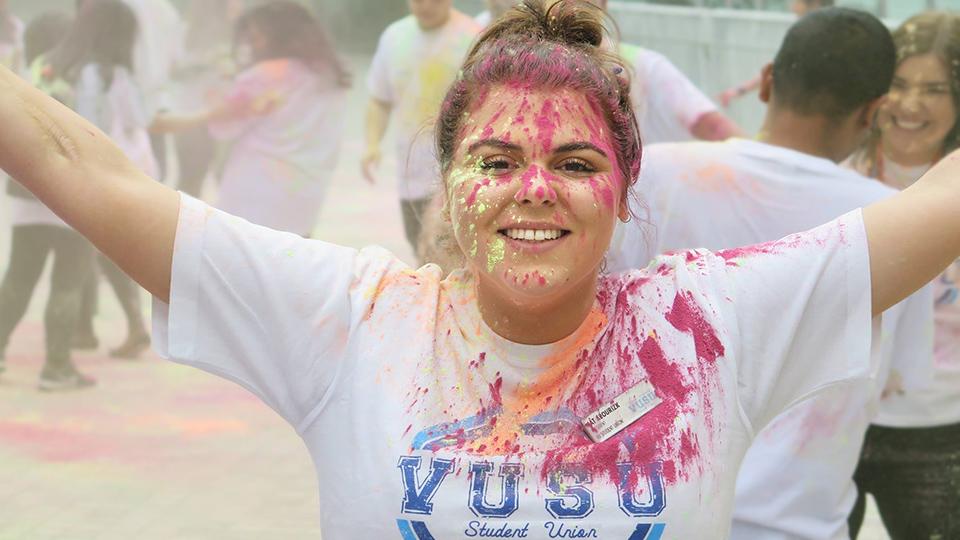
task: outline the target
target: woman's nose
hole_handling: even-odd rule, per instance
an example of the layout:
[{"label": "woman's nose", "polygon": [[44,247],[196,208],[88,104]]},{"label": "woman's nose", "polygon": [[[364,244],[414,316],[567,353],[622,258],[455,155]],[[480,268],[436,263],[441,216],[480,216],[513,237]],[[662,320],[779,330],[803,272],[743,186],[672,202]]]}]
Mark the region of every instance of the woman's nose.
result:
[{"label": "woman's nose", "polygon": [[521,177],[521,184],[515,195],[515,199],[519,204],[527,206],[535,206],[552,205],[556,203],[557,198],[557,194],[550,181],[546,172],[538,166],[532,165]]}]

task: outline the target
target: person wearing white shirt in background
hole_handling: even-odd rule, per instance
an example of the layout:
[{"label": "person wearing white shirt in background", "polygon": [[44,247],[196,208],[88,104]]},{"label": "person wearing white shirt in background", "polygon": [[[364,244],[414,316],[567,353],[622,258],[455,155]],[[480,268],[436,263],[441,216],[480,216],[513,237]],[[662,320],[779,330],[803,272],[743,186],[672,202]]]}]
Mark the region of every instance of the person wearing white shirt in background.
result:
[{"label": "person wearing white shirt in background", "polygon": [[[686,143],[655,145],[646,149],[639,185],[650,208],[650,223],[625,224],[612,246],[608,264],[610,272],[645,266],[653,253],[699,247],[715,250],[771,240],[821,224],[855,209],[892,196],[896,191],[839,165],[861,142],[891,82],[896,54],[889,33],[881,27],[881,35],[862,24],[862,16],[848,10],[828,9],[807,16],[791,27],[772,65],[764,68],[760,96],[769,107],[758,141],[735,139],[720,143]],[[932,366],[932,296],[929,286],[883,314],[880,344],[880,369],[876,379],[849,380],[787,410],[760,432],[747,454],[737,480],[732,538],[740,540],[848,540],[847,517],[857,495],[852,479],[864,434],[875,414],[887,376],[894,369],[900,382],[914,389],[927,384]]]},{"label": "person wearing white shirt in background", "polygon": [[239,63],[243,68],[220,99],[211,103],[202,111],[162,114],[153,125],[155,130],[179,130],[205,126],[214,138],[232,143],[225,159],[216,207],[257,224],[307,237],[311,234],[329,186],[329,180],[339,156],[344,104],[351,77],[338,57],[326,30],[309,10],[294,1],[275,0],[246,10],[238,19],[234,39]]},{"label": "person wearing white shirt in background", "polygon": [[[880,413],[868,431],[855,479],[861,494],[849,520],[854,538],[863,521],[866,493],[874,497],[883,522],[893,540],[960,537],[960,293],[960,261],[956,262],[935,281],[934,376],[931,386],[924,388],[893,387],[880,403]],[[888,100],[879,111],[875,127],[861,149],[848,160],[847,165],[894,188],[904,190],[960,144],[960,69],[960,14],[944,12],[924,12],[903,22],[892,34],[898,51],[898,63]]]},{"label": "person wearing white shirt in background", "polygon": [[[183,56],[184,29],[179,13],[169,0],[123,0],[133,11],[137,19],[139,30],[134,50],[134,74],[137,85],[142,93],[147,117],[151,119],[170,106],[171,94],[171,74],[176,61]],[[166,171],[166,152],[164,139],[160,136],[152,136],[151,141],[157,159],[159,180],[163,181]],[[78,0],[80,10],[98,0]]]},{"label": "person wearing white shirt in background", "polygon": [[430,122],[435,116],[445,93],[456,77],[467,51],[480,29],[473,19],[452,7],[452,0],[408,0],[410,15],[391,24],[381,35],[368,77],[368,90],[370,94],[365,123],[366,146],[361,164],[364,178],[372,183],[382,156],[381,145],[389,122],[394,124],[396,158],[398,162],[398,184],[405,234],[409,243],[416,249],[421,227],[421,219],[439,185],[439,174],[436,167]]}]

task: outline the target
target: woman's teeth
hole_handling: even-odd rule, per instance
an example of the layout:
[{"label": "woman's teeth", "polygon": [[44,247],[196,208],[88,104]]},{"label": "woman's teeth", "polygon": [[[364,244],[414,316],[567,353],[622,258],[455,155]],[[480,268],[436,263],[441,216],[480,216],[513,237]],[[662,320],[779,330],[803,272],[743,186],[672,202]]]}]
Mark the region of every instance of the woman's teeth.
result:
[{"label": "woman's teeth", "polygon": [[897,126],[903,129],[908,130],[918,130],[924,127],[926,124],[925,122],[913,121],[908,121],[897,118],[895,118],[895,122]]},{"label": "woman's teeth", "polygon": [[534,241],[541,241],[554,240],[562,236],[563,231],[558,229],[547,230],[539,229],[508,229],[503,233],[510,238],[515,240]]}]

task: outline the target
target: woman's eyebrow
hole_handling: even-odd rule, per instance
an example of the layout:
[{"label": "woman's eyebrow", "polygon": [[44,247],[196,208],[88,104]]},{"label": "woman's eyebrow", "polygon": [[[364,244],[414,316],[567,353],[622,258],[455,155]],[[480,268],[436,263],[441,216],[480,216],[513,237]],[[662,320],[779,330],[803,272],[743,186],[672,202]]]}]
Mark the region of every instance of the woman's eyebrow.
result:
[{"label": "woman's eyebrow", "polygon": [[505,150],[516,151],[523,150],[519,145],[499,139],[494,139],[488,138],[479,140],[470,145],[468,149],[468,154],[472,154],[477,149],[484,146],[488,146]]},{"label": "woman's eyebrow", "polygon": [[564,144],[554,149],[554,153],[562,153],[586,150],[591,150],[607,158],[607,153],[592,143],[584,141],[578,141]]}]

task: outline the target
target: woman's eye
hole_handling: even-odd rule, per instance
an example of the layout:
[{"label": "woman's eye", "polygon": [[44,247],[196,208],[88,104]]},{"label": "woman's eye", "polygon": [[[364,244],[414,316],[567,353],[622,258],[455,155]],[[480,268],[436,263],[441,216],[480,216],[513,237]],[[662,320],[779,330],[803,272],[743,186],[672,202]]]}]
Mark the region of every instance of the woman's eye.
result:
[{"label": "woman's eye", "polygon": [[569,173],[580,174],[596,172],[596,169],[592,165],[585,161],[580,159],[568,159],[560,164],[560,169]]},{"label": "woman's eye", "polygon": [[478,167],[483,171],[503,172],[512,168],[513,166],[512,161],[502,157],[495,157],[481,160]]}]

